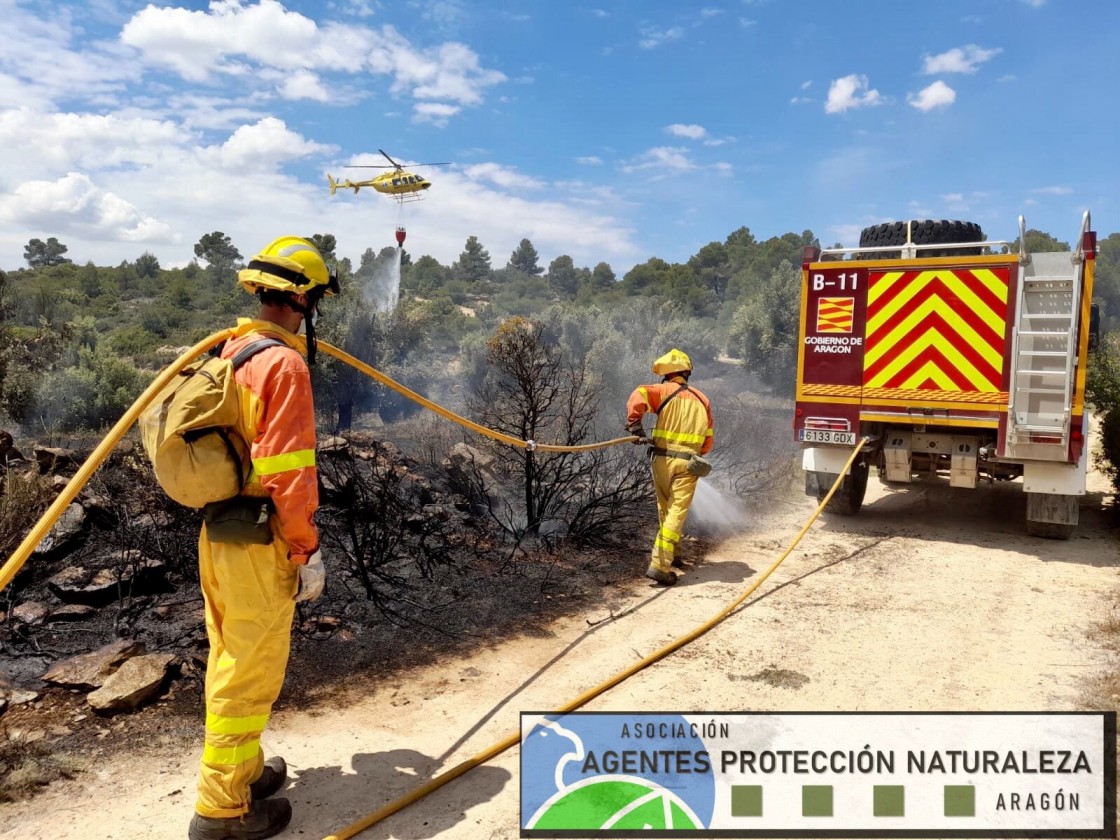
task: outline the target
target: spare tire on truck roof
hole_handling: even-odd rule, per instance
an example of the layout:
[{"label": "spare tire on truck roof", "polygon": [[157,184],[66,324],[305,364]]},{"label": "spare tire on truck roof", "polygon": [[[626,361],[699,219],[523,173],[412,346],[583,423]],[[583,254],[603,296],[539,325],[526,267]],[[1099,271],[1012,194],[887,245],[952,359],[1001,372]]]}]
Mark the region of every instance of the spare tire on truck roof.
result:
[{"label": "spare tire on truck roof", "polygon": [[[910,225],[910,241],[917,245],[952,244],[982,242],[986,239],[978,223],[953,220],[913,220],[909,222],[901,221],[889,222],[865,228],[861,232],[859,246],[864,247],[882,247],[907,244],[907,226]],[[917,256],[974,256],[982,253],[982,248],[948,248],[944,249],[923,249],[917,252]],[[870,259],[900,259],[901,251],[888,252],[868,252],[857,254],[857,258]]]}]

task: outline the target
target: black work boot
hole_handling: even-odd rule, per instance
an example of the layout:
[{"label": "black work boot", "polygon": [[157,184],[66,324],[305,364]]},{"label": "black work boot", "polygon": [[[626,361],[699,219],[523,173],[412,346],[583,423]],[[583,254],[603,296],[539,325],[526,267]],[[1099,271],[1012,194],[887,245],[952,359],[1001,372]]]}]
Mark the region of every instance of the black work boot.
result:
[{"label": "black work boot", "polygon": [[646,577],[651,579],[664,586],[671,586],[677,583],[678,577],[675,573],[663,571],[657,568],[650,566],[645,573]]},{"label": "black work boot", "polygon": [[196,813],[190,824],[188,834],[189,840],[263,840],[279,834],[289,824],[292,814],[290,802],[285,798],[251,802],[250,811],[240,817],[224,818],[216,818],[204,817]]},{"label": "black work boot", "polygon": [[671,563],[672,568],[684,569],[684,565],[683,561],[679,558],[674,558]]},{"label": "black work boot", "polygon": [[250,785],[251,800],[256,801],[265,799],[273,795],[283,788],[287,780],[285,760],[279,756],[275,756],[264,762],[263,770],[261,776]]}]

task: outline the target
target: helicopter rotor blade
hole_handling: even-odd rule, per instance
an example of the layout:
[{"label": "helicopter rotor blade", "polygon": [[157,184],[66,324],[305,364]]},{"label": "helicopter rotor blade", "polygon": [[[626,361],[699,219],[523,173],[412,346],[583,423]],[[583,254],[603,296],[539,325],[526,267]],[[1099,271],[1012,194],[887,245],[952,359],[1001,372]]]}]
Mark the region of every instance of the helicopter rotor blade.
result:
[{"label": "helicopter rotor blade", "polygon": [[381,149],[377,150],[398,170],[403,168],[385,152]]}]

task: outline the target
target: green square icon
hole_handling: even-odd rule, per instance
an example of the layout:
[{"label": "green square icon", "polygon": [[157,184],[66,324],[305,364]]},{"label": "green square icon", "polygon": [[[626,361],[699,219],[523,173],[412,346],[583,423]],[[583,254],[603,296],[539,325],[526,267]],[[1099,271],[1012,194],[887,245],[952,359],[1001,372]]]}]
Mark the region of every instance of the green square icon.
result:
[{"label": "green square icon", "polygon": [[731,816],[736,817],[762,817],[762,785],[733,785],[731,789]]},{"label": "green square icon", "polygon": [[829,785],[803,785],[802,790],[802,815],[808,817],[831,817],[833,813],[833,787]]},{"label": "green square icon", "polygon": [[873,789],[873,817],[904,817],[904,785],[875,785]]},{"label": "green square icon", "polygon": [[944,790],[944,816],[949,817],[975,817],[975,787],[971,785],[945,785]]}]

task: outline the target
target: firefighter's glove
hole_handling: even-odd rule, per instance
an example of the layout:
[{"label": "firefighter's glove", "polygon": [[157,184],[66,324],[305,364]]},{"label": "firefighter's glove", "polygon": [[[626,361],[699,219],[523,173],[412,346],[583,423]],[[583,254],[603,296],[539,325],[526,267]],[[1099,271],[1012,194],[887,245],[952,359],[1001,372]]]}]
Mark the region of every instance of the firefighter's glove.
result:
[{"label": "firefighter's glove", "polygon": [[321,556],[321,550],[317,549],[308,559],[306,564],[299,566],[299,587],[295,598],[295,602],[314,601],[320,596],[324,588],[326,577],[326,573]]},{"label": "firefighter's glove", "polygon": [[635,423],[626,427],[626,431],[631,435],[637,436],[637,440],[633,441],[634,444],[642,444],[646,442],[646,439],[644,429],[640,423]]}]

